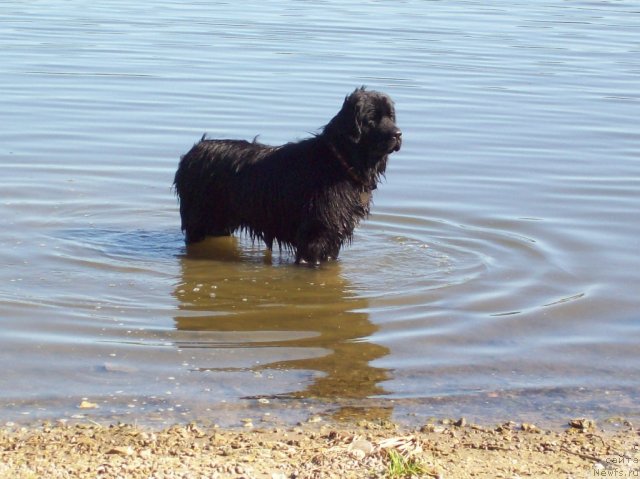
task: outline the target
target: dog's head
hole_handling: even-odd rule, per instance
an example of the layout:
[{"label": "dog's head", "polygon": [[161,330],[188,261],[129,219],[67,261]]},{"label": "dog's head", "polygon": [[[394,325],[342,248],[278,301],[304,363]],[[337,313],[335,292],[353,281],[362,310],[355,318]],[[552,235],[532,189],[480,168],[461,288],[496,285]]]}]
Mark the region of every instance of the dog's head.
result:
[{"label": "dog's head", "polygon": [[327,138],[341,152],[346,153],[351,166],[363,173],[373,170],[373,174],[379,174],[384,172],[387,156],[391,153],[399,150],[402,144],[401,131],[396,125],[395,109],[392,100],[385,94],[373,91],[368,91],[362,86],[346,97],[341,109],[325,128],[323,133]]}]

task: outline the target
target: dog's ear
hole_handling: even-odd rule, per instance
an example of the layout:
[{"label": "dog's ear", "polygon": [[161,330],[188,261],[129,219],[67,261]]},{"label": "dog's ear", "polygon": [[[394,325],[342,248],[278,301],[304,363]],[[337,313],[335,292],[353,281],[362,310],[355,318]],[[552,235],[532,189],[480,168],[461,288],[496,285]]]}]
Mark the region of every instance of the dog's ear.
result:
[{"label": "dog's ear", "polygon": [[361,139],[364,119],[365,101],[365,96],[364,87],[357,89],[345,98],[343,105],[338,113],[324,128],[324,133],[336,139],[345,139],[354,144],[358,144]]},{"label": "dog's ear", "polygon": [[342,108],[338,116],[342,122],[342,127],[344,134],[346,134],[353,143],[359,143],[362,134],[363,112],[364,101],[363,100],[364,95],[361,93],[365,90],[361,88],[356,90],[345,98]]}]

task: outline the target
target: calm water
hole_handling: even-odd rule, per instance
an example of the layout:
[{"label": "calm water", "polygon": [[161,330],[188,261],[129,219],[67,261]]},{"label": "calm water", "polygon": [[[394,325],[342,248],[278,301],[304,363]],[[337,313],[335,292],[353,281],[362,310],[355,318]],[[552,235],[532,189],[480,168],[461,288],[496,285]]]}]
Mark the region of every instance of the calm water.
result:
[{"label": "calm water", "polygon": [[[462,415],[484,422],[522,418],[553,422],[573,416],[637,416],[640,396],[640,194],[640,128],[640,7],[636,1],[504,1],[493,7],[481,1],[273,2],[227,3],[166,1],[148,5],[121,1],[67,2],[55,0],[35,2],[4,1],[0,6],[0,99],[0,418],[1,422],[80,417],[157,423],[193,419],[236,425],[242,417],[290,422],[321,413],[337,417],[390,417],[401,422]],[[285,252],[271,255],[242,237],[213,240],[187,252],[181,238],[176,200],[170,188],[179,157],[206,131],[213,137],[254,138],[272,145],[310,135],[337,113],[344,96],[362,83],[393,96],[405,139],[403,150],[391,157],[386,182],[376,191],[373,211],[339,261],[316,269],[295,266]],[[78,409],[83,398],[99,408]]]}]

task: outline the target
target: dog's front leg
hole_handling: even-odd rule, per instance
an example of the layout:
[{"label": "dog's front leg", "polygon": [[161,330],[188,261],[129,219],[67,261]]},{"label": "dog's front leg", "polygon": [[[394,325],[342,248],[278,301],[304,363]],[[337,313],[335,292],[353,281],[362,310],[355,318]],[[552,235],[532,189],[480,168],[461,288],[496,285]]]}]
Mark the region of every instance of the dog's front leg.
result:
[{"label": "dog's front leg", "polygon": [[337,258],[340,250],[341,242],[335,237],[335,233],[320,222],[316,221],[306,221],[300,228],[297,235],[295,247],[296,257],[296,263],[316,265],[324,261]]}]

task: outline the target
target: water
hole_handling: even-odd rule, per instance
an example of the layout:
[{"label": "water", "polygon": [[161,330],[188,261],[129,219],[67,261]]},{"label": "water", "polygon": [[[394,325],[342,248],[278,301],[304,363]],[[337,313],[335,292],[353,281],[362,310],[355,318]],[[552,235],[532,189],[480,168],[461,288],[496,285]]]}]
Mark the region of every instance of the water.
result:
[{"label": "water", "polygon": [[[4,422],[72,418],[160,423],[192,419],[236,425],[243,416],[290,423],[318,413],[338,418],[370,417],[419,422],[429,416],[465,416],[484,422],[523,418],[552,423],[576,415],[636,417],[639,394],[640,187],[640,97],[638,93],[640,9],[633,1],[446,2],[251,2],[247,4],[159,2],[151,6],[116,0],[80,3],[55,1],[5,2],[0,6],[0,125],[0,370],[0,417]],[[386,180],[375,193],[373,212],[338,262],[316,269],[295,266],[287,252],[269,254],[243,237],[212,240],[187,252],[182,241],[176,202],[170,187],[178,159],[206,130],[212,137],[254,138],[273,145],[310,135],[335,115],[345,95],[362,83],[393,96],[404,137],[403,149],[391,157]],[[100,407],[80,410],[83,398]]]}]

